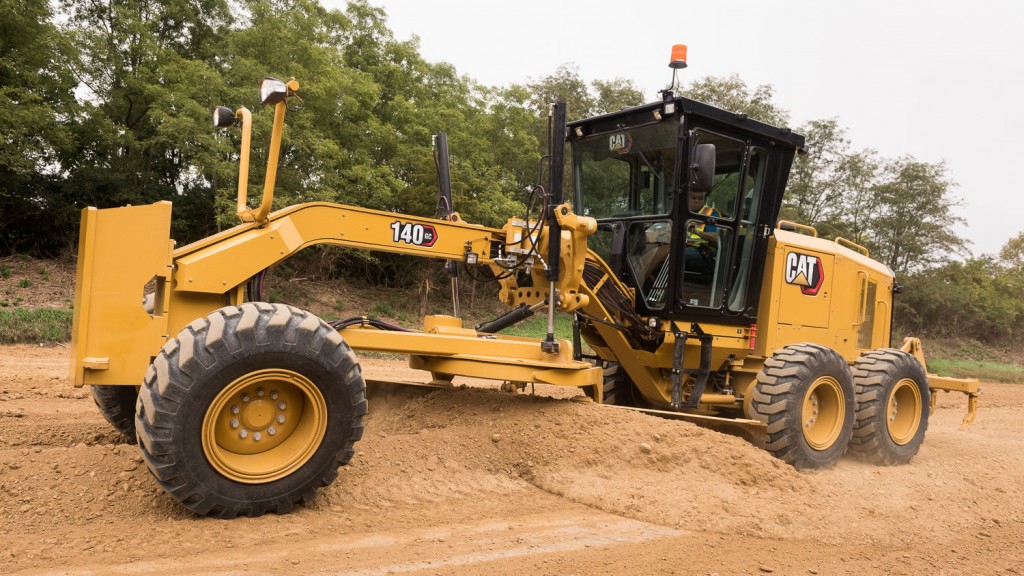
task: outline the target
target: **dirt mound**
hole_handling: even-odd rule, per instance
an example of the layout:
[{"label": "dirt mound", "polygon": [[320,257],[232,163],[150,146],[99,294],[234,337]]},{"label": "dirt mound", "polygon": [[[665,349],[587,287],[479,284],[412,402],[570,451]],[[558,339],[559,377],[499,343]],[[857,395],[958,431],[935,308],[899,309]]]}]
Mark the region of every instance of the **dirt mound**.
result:
[{"label": "dirt mound", "polygon": [[[808,490],[806,476],[741,440],[681,422],[569,400],[473,389],[436,391],[421,397],[407,397],[403,403],[392,398],[381,408],[371,400],[367,434],[382,443],[387,460],[374,469],[375,477],[355,479],[354,484],[379,486],[387,495],[402,492],[410,495],[482,489],[478,476],[505,479],[490,488],[506,490],[525,482],[548,493],[610,513],[674,527],[735,530],[766,535],[790,531],[790,522],[758,507],[744,507],[741,502],[763,491],[785,494]],[[430,473],[444,468],[442,476]]]}]

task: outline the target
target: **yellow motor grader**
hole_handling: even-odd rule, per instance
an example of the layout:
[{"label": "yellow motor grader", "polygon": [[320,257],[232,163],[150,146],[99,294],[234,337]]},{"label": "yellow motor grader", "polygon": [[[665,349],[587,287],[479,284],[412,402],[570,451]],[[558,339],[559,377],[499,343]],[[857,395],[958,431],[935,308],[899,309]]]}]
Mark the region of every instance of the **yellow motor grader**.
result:
[{"label": "yellow motor grader", "polygon": [[[969,421],[975,413],[978,382],[928,377],[919,341],[909,339],[901,349],[889,348],[894,275],[853,242],[819,238],[813,228],[777,220],[791,162],[805,143],[800,135],[664,91],[661,101],[567,124],[564,103],[552,106],[547,189],[537,186],[538,216],[512,217],[501,229],[467,223],[449,209],[438,219],[318,202],[270,211],[287,102],[300,85],[267,78],[260,88],[261,101],[276,108],[262,202],[256,209],[247,204],[251,112],[220,107],[213,113],[216,126],[242,125],[237,208],[240,225],[180,248],[170,239],[171,203],[82,211],[70,373],[74,386],[90,385],[103,415],[120,431],[137,437],[143,458],[158,482],[182,504],[199,514],[223,517],[287,512],[336,478],[362,434],[366,383],[354,350],[408,354],[410,366],[430,373],[433,385],[446,386],[459,376],[582,388],[594,401],[682,417],[741,434],[797,468],[830,467],[847,449],[881,465],[906,463],[917,453],[926,432],[932,391],[953,389],[970,395]],[[510,313],[472,328],[456,314],[427,316],[417,330],[362,316],[329,323],[302,309],[260,301],[262,272],[310,245],[337,245],[447,260],[452,268],[486,268],[494,276]],[[547,338],[506,337],[500,330],[543,309],[548,315]],[[553,314],[574,315],[572,341],[554,338]],[[566,144],[571,145],[571,201],[562,200]]]}]

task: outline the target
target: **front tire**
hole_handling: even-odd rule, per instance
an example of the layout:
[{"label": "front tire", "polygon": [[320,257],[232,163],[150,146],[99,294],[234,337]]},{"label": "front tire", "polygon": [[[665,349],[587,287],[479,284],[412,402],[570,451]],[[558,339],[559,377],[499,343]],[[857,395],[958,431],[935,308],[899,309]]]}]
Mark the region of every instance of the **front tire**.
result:
[{"label": "front tire", "polygon": [[139,397],[136,428],[144,460],[159,483],[182,504],[198,514],[226,518],[288,512],[298,503],[310,501],[319,487],[329,485],[352,457],[354,442],[362,437],[362,416],[366,413],[365,384],[354,354],[338,333],[314,315],[289,306],[261,303],[250,303],[218,309],[204,319],[196,320],[165,345],[148,370]]},{"label": "front tire", "polygon": [[611,405],[634,407],[639,405],[636,399],[635,385],[619,362],[606,362],[603,371],[603,403]]},{"label": "front tire", "polygon": [[895,349],[882,349],[865,354],[854,363],[853,372],[858,404],[855,424],[850,446],[851,452],[873,463],[889,466],[909,463],[918,452],[923,442],[928,423],[930,394],[925,370],[913,356]]},{"label": "front tire", "polygon": [[135,421],[136,403],[138,395],[138,387],[127,385],[91,385],[91,393],[94,401],[103,417],[110,423],[115,430],[125,436],[131,443],[135,443],[136,439]]},{"label": "front tire", "polygon": [[833,466],[846,449],[853,430],[855,403],[852,375],[846,362],[838,352],[824,346],[804,343],[787,346],[766,360],[763,369],[758,373],[751,401],[752,413],[767,425],[767,440],[765,448],[775,456],[799,469],[819,469]]}]

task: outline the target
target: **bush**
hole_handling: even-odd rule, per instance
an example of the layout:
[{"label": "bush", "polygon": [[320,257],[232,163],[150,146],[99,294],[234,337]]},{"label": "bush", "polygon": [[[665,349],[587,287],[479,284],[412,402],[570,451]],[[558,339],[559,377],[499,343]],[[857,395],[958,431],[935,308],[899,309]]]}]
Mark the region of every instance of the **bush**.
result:
[{"label": "bush", "polygon": [[66,342],[70,340],[73,314],[71,310],[48,308],[22,309],[0,310],[0,344],[29,343],[51,343]]}]

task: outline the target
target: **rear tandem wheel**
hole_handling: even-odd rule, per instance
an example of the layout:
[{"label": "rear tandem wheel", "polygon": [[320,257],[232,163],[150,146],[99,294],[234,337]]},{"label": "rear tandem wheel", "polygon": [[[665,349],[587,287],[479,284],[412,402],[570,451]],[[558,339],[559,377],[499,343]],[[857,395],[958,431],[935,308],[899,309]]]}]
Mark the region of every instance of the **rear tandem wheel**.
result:
[{"label": "rear tandem wheel", "polygon": [[355,355],[339,334],[316,316],[289,306],[261,303],[224,307],[189,325],[164,346],[148,370],[139,397],[136,427],[144,460],[159,483],[182,504],[199,514],[225,518],[289,512],[296,503],[311,501],[317,489],[330,484],[353,455],[353,445],[363,434],[362,416],[366,413],[365,386]]},{"label": "rear tandem wheel", "polygon": [[858,406],[853,434],[850,444],[851,452],[871,462],[881,465],[898,465],[908,463],[918,452],[923,442],[928,423],[930,394],[925,370],[913,356],[897,349],[881,349],[867,353],[854,363],[853,372]]},{"label": "rear tandem wheel", "polygon": [[839,353],[825,346],[807,343],[786,346],[765,361],[764,367],[757,375],[751,403],[753,415],[768,425],[766,449],[775,456],[799,469],[814,469],[832,467],[845,451],[853,430],[855,403],[852,376],[847,363]]}]

